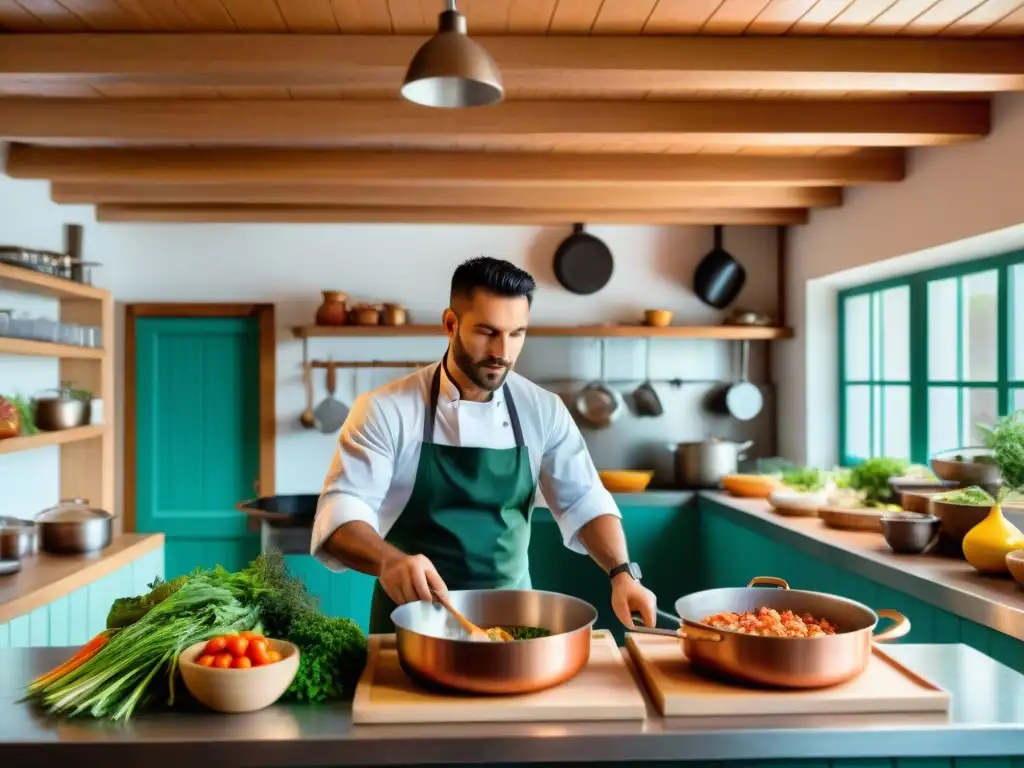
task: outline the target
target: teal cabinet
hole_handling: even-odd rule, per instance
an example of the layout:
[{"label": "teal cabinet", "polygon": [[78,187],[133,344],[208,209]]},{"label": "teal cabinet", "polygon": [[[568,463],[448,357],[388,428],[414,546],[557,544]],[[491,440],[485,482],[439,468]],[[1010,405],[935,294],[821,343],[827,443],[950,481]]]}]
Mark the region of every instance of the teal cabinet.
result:
[{"label": "teal cabinet", "polygon": [[[654,591],[662,608],[670,611],[677,597],[695,590],[699,581],[699,559],[693,556],[696,516],[694,507],[690,505],[634,505],[620,500],[619,504],[631,559],[641,566],[644,584]],[[623,645],[625,629],[613,613],[610,602],[610,587],[608,577],[589,557],[572,552],[563,545],[560,532],[549,510],[537,508],[533,515],[530,548],[531,577],[534,588],[571,594],[589,602],[597,608],[599,615],[597,627],[610,630],[619,645]]]},{"label": "teal cabinet", "polygon": [[142,594],[148,591],[147,585],[157,577],[163,578],[165,574],[164,552],[162,546],[98,580],[29,613],[0,624],[0,648],[45,647],[75,646],[83,644],[105,628],[107,615],[113,602],[117,598]]},{"label": "teal cabinet", "polygon": [[1024,643],[1012,637],[946,611],[938,607],[816,557],[744,525],[718,503],[701,497],[698,503],[699,515],[700,549],[703,554],[701,588],[742,586],[756,576],[779,576],[793,587],[833,593],[858,601],[876,610],[885,608],[902,612],[911,622],[911,631],[902,641],[916,643],[964,643],[1024,674]]}]

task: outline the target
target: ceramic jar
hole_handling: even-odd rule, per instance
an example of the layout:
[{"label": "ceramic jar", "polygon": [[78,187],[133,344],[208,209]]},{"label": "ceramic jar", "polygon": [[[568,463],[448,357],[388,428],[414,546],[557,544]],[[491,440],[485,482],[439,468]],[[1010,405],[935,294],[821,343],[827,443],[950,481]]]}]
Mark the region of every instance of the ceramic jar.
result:
[{"label": "ceramic jar", "polygon": [[316,325],[333,326],[345,325],[348,321],[347,293],[340,291],[322,291],[323,301],[316,313]]}]

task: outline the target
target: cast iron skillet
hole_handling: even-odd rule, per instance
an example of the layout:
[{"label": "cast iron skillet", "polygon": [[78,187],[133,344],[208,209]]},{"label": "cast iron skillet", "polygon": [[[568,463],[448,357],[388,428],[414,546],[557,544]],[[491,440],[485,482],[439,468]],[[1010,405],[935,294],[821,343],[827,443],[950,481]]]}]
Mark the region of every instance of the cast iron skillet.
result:
[{"label": "cast iron skillet", "polygon": [[604,287],[610,280],[613,270],[613,259],[610,249],[598,238],[584,232],[584,224],[577,223],[573,225],[574,232],[561,243],[556,251],[554,259],[554,272],[559,283],[569,291],[578,294],[592,294]]},{"label": "cast iron skillet", "polygon": [[745,282],[746,274],[744,267],[722,247],[722,226],[717,224],[714,228],[714,247],[702,260],[698,265],[694,277],[694,292],[703,302],[717,309],[723,309],[736,299]]}]

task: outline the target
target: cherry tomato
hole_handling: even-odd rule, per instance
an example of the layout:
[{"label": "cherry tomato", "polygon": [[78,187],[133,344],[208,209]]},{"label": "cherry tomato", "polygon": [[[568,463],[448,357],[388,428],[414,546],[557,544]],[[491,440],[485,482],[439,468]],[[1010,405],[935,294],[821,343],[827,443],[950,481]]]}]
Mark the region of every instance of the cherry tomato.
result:
[{"label": "cherry tomato", "polygon": [[215,656],[213,663],[213,667],[221,669],[226,669],[230,668],[234,659],[230,653],[220,653]]},{"label": "cherry tomato", "polygon": [[202,666],[209,667],[213,665],[215,657],[213,655],[204,653],[197,659],[197,663]]},{"label": "cherry tomato", "polygon": [[236,658],[245,656],[249,644],[249,640],[240,636],[234,635],[227,637],[226,650]]},{"label": "cherry tomato", "polygon": [[248,655],[254,665],[258,666],[266,664],[270,662],[266,640],[262,639],[256,639],[249,642]]},{"label": "cherry tomato", "polygon": [[232,664],[232,668],[243,669],[250,668],[252,664],[251,660],[245,656],[241,656],[233,659]]},{"label": "cherry tomato", "polygon": [[280,661],[281,657],[280,651],[273,650],[269,650],[268,653],[269,663]]},{"label": "cherry tomato", "polygon": [[227,643],[227,638],[224,636],[216,636],[208,641],[204,649],[204,654],[215,655],[223,651]]},{"label": "cherry tomato", "polygon": [[261,640],[265,639],[264,636],[258,633],[250,631],[243,631],[239,633],[239,636],[245,638],[250,641],[257,640]]}]

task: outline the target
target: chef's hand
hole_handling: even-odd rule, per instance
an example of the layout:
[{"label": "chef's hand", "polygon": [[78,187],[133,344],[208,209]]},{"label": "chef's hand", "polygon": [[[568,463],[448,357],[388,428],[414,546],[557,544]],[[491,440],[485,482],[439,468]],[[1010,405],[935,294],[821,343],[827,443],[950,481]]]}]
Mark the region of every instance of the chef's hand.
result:
[{"label": "chef's hand", "polygon": [[624,626],[631,629],[636,628],[631,614],[635,612],[639,613],[646,627],[656,627],[656,596],[628,573],[619,573],[612,579],[612,586],[611,605],[617,617]]},{"label": "chef's hand", "polygon": [[431,562],[425,555],[409,555],[401,554],[384,562],[380,573],[379,580],[383,589],[394,602],[399,605],[420,600],[434,602],[430,591],[431,587],[445,596],[448,589]]}]

